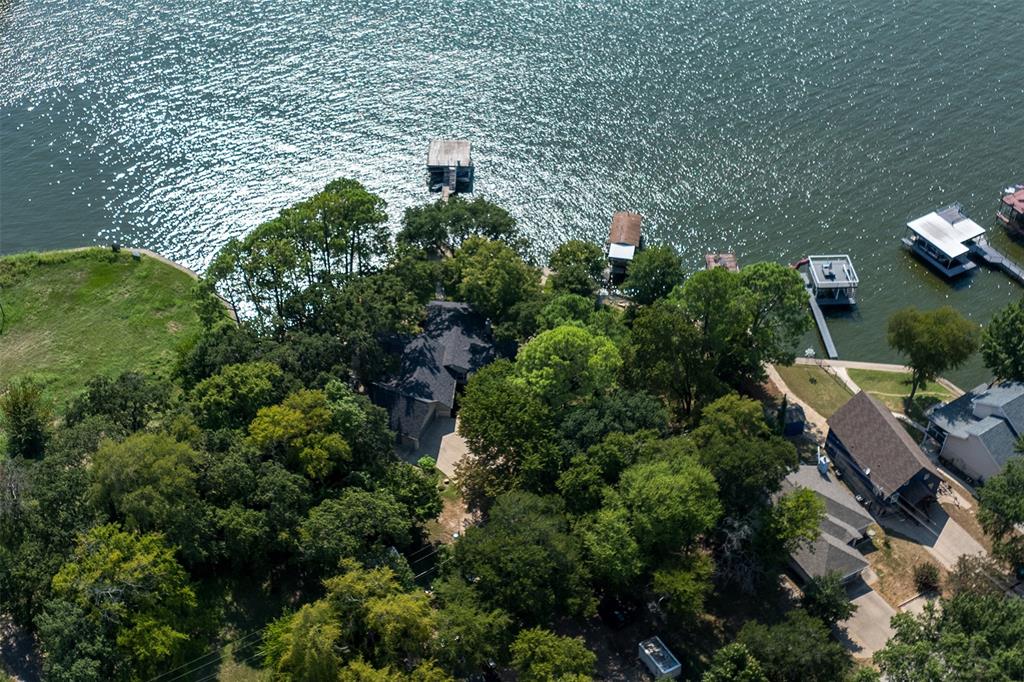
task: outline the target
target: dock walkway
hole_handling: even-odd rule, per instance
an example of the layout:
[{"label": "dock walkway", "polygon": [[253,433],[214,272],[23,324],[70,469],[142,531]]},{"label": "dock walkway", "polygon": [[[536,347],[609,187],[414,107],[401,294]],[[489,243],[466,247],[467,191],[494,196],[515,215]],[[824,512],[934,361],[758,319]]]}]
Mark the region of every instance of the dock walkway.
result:
[{"label": "dock walkway", "polygon": [[800,274],[804,281],[808,296],[810,308],[829,359],[838,359],[838,353],[832,338],[822,311],[817,301],[813,290],[810,285],[810,278],[805,272],[801,271]]},{"label": "dock walkway", "polygon": [[976,240],[970,244],[971,251],[989,266],[1001,270],[1020,284],[1024,286],[1024,268],[1012,261],[999,251],[990,245],[987,241],[981,240]]}]

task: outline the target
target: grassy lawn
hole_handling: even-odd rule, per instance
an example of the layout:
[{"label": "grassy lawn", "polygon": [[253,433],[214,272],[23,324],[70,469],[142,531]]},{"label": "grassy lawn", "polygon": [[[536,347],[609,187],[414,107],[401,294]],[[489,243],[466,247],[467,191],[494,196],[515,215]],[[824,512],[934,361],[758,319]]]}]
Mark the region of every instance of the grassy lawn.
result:
[{"label": "grassy lawn", "polygon": [[185,273],[147,256],[136,262],[128,253],[117,254],[98,248],[87,250],[18,255],[0,258],[0,297],[7,319],[0,341],[0,384],[28,374],[42,383],[45,395],[59,414],[90,377],[98,373],[113,375],[131,369],[147,372],[165,373],[173,360],[175,347],[199,329],[200,323],[192,307],[192,278]]},{"label": "grassy lawn", "polygon": [[807,403],[823,416],[829,417],[852,396],[844,383],[821,368],[814,365],[795,365],[788,367],[776,365],[776,369],[791,391],[802,400]]},{"label": "grassy lawn", "polygon": [[924,411],[933,404],[950,400],[955,396],[940,384],[935,382],[919,388],[912,404],[908,404],[907,397],[910,392],[910,374],[906,372],[897,372],[851,368],[847,370],[850,377],[861,388],[887,405],[891,410],[899,412],[919,421],[924,419]]}]

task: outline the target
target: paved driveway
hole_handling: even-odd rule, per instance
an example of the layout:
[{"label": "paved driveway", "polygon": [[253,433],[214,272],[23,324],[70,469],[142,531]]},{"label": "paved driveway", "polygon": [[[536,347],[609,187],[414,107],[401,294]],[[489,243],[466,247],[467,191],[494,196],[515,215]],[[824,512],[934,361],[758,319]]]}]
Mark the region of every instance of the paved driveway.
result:
[{"label": "paved driveway", "polygon": [[852,603],[858,607],[851,618],[838,624],[840,642],[857,658],[868,658],[885,646],[894,633],[889,624],[891,618],[896,612],[879,594],[860,579],[847,589]]},{"label": "paved driveway", "polygon": [[916,542],[923,546],[940,564],[951,570],[960,556],[969,555],[986,554],[986,549],[937,505],[933,505],[926,523],[916,524],[900,515],[893,515],[880,520],[881,525],[887,530]]},{"label": "paved driveway", "polygon": [[424,432],[420,439],[421,446],[418,450],[402,452],[402,457],[411,463],[416,463],[420,457],[427,455],[435,459],[436,465],[447,477],[452,478],[455,474],[455,467],[469,452],[465,441],[457,432],[457,418],[435,418]]}]

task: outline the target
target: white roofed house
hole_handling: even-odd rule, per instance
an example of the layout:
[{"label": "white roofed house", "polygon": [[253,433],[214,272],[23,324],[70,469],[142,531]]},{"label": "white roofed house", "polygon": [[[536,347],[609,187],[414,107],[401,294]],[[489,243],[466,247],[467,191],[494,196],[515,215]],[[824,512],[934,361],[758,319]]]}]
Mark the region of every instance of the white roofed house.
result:
[{"label": "white roofed house", "polygon": [[938,446],[938,456],[971,478],[982,482],[1001,472],[1010,458],[1016,456],[1015,447],[1020,438],[1024,437],[1024,382],[1004,382],[992,385],[983,384],[954,400],[932,408],[928,414],[928,435]]}]

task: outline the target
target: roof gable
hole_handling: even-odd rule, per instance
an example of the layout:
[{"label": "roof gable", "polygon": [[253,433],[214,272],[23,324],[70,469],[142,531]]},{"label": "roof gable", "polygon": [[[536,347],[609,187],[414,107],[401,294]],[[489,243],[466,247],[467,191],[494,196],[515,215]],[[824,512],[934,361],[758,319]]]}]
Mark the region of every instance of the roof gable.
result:
[{"label": "roof gable", "polygon": [[923,469],[937,476],[937,471],[915,442],[899,423],[886,406],[862,390],[836,411],[828,421],[830,428],[862,470],[870,470],[870,479],[888,496],[904,485]]}]

